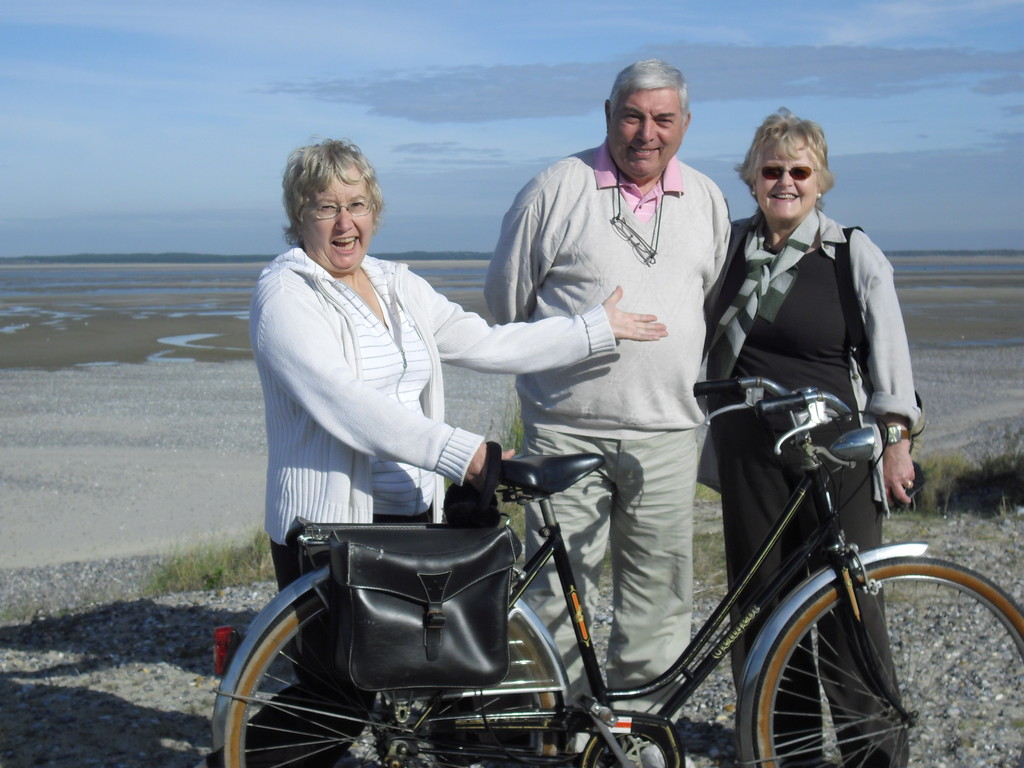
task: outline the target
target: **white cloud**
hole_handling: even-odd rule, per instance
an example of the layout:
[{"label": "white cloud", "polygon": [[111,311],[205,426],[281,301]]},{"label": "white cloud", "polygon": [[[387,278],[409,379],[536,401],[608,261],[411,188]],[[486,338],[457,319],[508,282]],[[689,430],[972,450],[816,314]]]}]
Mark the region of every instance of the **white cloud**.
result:
[{"label": "white cloud", "polygon": [[[316,137],[350,137],[364,149],[386,182],[390,208],[380,242],[430,250],[490,248],[497,223],[514,194],[530,176],[555,159],[600,142],[605,130],[601,109],[616,71],[634,59],[659,55],[680,66],[691,82],[695,115],[682,150],[684,159],[732,184],[732,168],[761,118],[781,105],[823,123],[837,160],[857,155],[856,168],[883,168],[866,157],[950,157],[970,195],[953,215],[926,163],[911,172],[937,189],[918,189],[910,176],[904,198],[934,200],[934,205],[915,207],[913,228],[928,230],[917,219],[965,228],[1020,198],[1019,181],[986,168],[995,147],[1024,131],[1024,59],[1019,34],[1024,3],[1003,0],[862,2],[809,6],[802,0],[708,4],[682,0],[637,9],[605,0],[522,0],[516,3],[403,0],[374,5],[315,4],[309,0],[187,0],[167,6],[123,0],[6,0],[0,9],[0,143],[7,147],[0,201],[5,236],[0,253],[81,250],[170,250],[249,252],[262,240],[271,251],[280,245],[276,218],[281,168],[289,150]],[[849,174],[850,207],[869,225],[873,206],[898,209],[900,205]],[[55,228],[34,213],[59,192],[78,212]],[[849,28],[862,31],[857,39],[831,36]],[[731,195],[744,204],[742,188]]]},{"label": "white cloud", "polygon": [[[929,41],[957,45],[975,31],[999,25],[1018,25],[1023,4],[1017,0],[887,0],[883,2],[860,3],[848,8],[850,19],[856,19],[856,23],[828,25],[824,28],[822,42],[842,44],[876,44],[888,41]],[[1016,36],[1019,44],[1019,25]]]},{"label": "white cloud", "polygon": [[[809,46],[769,47],[694,45],[681,44],[653,49],[659,56],[680,66],[691,82],[698,83],[701,101],[810,97],[870,99],[956,86],[963,82],[976,82],[980,93],[994,92],[992,84],[1018,85],[1024,71],[1024,57],[1018,53],[940,49],[905,49],[859,46]],[[299,82],[282,82],[268,87],[270,92],[297,94],[324,101],[367,106],[369,113],[427,123],[472,123],[590,113],[604,99],[622,62],[610,60],[599,64],[571,62],[554,65],[527,64],[478,67],[426,67],[417,71],[383,70],[352,78],[345,77]]]}]

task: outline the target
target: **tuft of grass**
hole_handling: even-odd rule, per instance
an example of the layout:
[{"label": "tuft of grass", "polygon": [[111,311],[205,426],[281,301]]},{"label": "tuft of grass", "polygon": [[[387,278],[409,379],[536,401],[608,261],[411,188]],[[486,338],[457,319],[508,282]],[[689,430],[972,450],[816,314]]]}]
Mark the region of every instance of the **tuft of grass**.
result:
[{"label": "tuft of grass", "polygon": [[723,536],[720,525],[710,528],[705,528],[699,525],[700,510],[695,508],[695,527],[693,541],[693,572],[695,582],[699,582],[706,587],[711,586],[725,587],[727,581],[726,562]]},{"label": "tuft of grass", "polygon": [[972,464],[966,457],[960,454],[938,454],[921,461],[927,481],[916,498],[914,507],[919,513],[944,515],[948,512],[957,492],[961,478],[971,470]]},{"label": "tuft of grass", "polygon": [[698,483],[696,487],[696,493],[695,498],[699,501],[703,501],[716,502],[720,501],[721,496],[719,492],[705,485]]},{"label": "tuft of grass", "polygon": [[520,414],[520,406],[517,392],[513,390],[505,409],[503,422],[507,427],[502,444],[503,450],[511,449],[518,454],[521,450],[523,439],[523,423]]},{"label": "tuft of grass", "polygon": [[1024,506],[1024,429],[1013,432],[1008,431],[993,441],[994,447],[979,460],[973,461],[960,454],[938,454],[921,461],[926,475],[926,484],[917,497],[915,507],[919,512],[944,515],[952,510],[1004,515],[1011,510]]},{"label": "tuft of grass", "polygon": [[242,542],[211,541],[190,548],[172,553],[153,571],[145,588],[146,594],[158,594],[202,590],[211,590],[275,579],[270,552],[269,537],[261,530],[257,530]]},{"label": "tuft of grass", "polygon": [[1007,431],[1002,435],[1000,452],[987,454],[980,462],[976,472],[968,480],[972,489],[994,489],[999,493],[1001,512],[1024,506],[1024,428],[1013,432]]},{"label": "tuft of grass", "polygon": [[[506,429],[502,443],[503,450],[513,450],[517,455],[521,452],[523,440],[523,424],[520,414],[520,406],[518,396],[514,388],[505,409],[504,422]],[[498,505],[502,513],[508,516],[510,525],[517,536],[521,541],[525,541],[526,530],[525,525],[525,508],[520,504],[501,500]]]}]

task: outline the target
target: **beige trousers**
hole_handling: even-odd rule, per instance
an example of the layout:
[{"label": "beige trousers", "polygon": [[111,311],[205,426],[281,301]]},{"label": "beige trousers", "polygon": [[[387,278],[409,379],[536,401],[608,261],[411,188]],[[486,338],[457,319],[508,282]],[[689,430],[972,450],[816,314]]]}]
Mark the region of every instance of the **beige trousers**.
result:
[{"label": "beige trousers", "polygon": [[[693,507],[698,449],[694,430],[671,432],[641,440],[619,440],[586,437],[527,427],[524,437],[524,454],[597,453],[605,457],[605,466],[551,499],[567,546],[588,625],[594,626],[598,603],[598,584],[610,549],[613,615],[606,666],[606,680],[611,688],[635,687],[660,675],[675,661],[689,641],[692,607],[692,561]],[[532,584],[526,598],[554,636],[566,666],[575,697],[589,691],[554,564],[550,563]],[[527,505],[527,555],[532,554],[542,542],[537,531],[543,525],[538,504]],[[621,702],[620,709],[646,710],[655,706],[660,696]]]}]

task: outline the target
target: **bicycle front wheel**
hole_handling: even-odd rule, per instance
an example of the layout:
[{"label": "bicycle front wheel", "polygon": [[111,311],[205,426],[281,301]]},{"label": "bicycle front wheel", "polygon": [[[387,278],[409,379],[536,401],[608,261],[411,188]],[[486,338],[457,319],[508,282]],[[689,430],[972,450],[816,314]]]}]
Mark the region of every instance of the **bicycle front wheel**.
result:
[{"label": "bicycle front wheel", "polygon": [[1024,613],[1003,590],[973,571],[945,561],[920,557],[898,557],[866,565],[866,577],[875,594],[857,593],[866,611],[877,610],[879,630],[868,643],[868,661],[842,650],[851,635],[848,604],[842,600],[834,580],[809,595],[789,617],[756,664],[748,666],[741,696],[738,732],[740,758],[760,766],[950,766],[978,765],[1024,767]]}]

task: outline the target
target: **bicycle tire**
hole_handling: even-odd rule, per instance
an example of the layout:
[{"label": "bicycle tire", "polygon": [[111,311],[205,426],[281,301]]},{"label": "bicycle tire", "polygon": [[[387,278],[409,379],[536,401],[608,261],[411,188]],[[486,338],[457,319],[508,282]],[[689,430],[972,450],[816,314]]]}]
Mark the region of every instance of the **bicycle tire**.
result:
[{"label": "bicycle tire", "polygon": [[[848,725],[864,712],[842,712],[825,692],[829,684],[870,694],[863,664],[848,660],[842,665],[829,661],[831,640],[841,613],[849,615],[833,578],[801,601],[756,660],[752,657],[744,676],[737,724],[740,759],[759,766],[823,765],[868,766],[911,765],[948,766],[980,765],[1013,768],[1024,767],[1024,614],[1008,594],[982,575],[953,563],[926,557],[896,557],[865,564],[867,582],[880,584],[892,668],[901,705],[914,714],[914,721],[906,724],[891,707],[880,701],[865,730],[881,727],[868,736],[850,737]],[[791,727],[785,734],[775,723],[790,714],[781,710],[801,686],[806,692],[809,664],[797,661],[810,647],[818,701],[804,701],[801,707],[818,707],[823,713],[801,733]],[[890,757],[878,750],[887,737],[896,755]],[[880,736],[885,727],[891,728],[888,737]],[[871,598],[860,591],[861,601]]]},{"label": "bicycle tire", "polygon": [[[295,650],[310,630],[326,638],[328,621],[326,591],[327,568],[322,570],[291,598],[268,610],[274,615],[253,623],[254,638],[246,637],[217,692],[214,720],[215,746],[227,768],[253,768],[277,765],[299,765],[319,754],[314,765],[380,765],[387,749],[397,765],[424,766],[467,765],[481,758],[513,754],[519,759],[565,753],[554,729],[546,730],[537,723],[550,721],[563,704],[566,681],[549,637],[538,635],[539,620],[525,607],[516,606],[510,613],[509,635],[513,669],[506,680],[494,688],[478,691],[446,691],[441,704],[435,702],[431,717],[421,722],[417,711],[439,692],[403,692],[401,700],[387,691],[380,696],[355,690],[350,683],[339,680],[322,653]],[[317,679],[315,692],[302,681]]]}]

